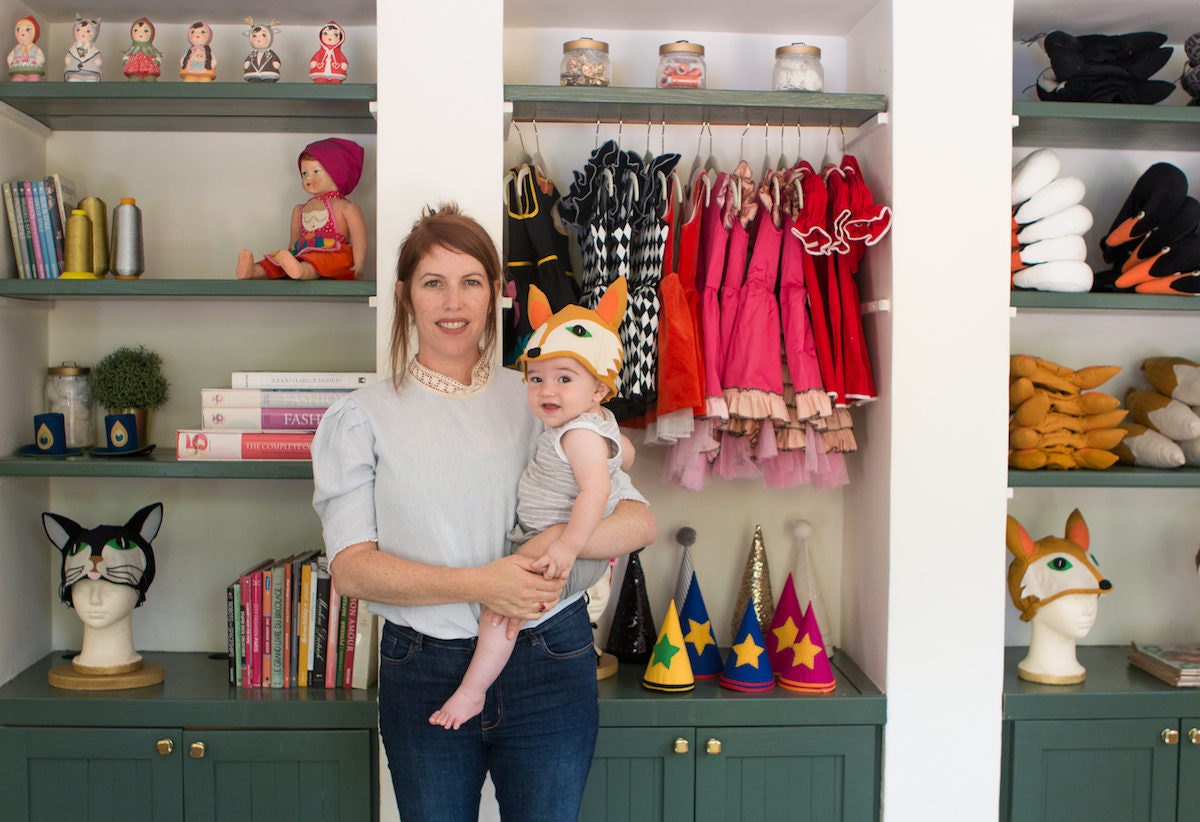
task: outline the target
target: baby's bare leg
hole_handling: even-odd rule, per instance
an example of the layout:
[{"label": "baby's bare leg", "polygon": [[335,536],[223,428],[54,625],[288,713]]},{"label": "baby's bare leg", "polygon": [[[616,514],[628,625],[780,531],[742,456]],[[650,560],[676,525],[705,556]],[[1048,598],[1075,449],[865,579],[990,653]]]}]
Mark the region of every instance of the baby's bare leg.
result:
[{"label": "baby's bare leg", "polygon": [[477,644],[471,661],[458,688],[442,707],[430,716],[429,722],[447,729],[456,730],[465,722],[481,713],[487,690],[500,674],[511,655],[515,643],[506,636],[508,621],[503,619],[499,625],[493,625],[492,614],[486,607],[481,615]]}]

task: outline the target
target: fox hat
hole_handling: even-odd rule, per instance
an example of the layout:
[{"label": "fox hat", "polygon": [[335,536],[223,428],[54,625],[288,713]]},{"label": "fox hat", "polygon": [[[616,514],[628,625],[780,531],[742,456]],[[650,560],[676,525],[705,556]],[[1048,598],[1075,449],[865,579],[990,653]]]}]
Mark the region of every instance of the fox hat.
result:
[{"label": "fox hat", "polygon": [[535,329],[520,360],[524,370],[529,362],[561,357],[571,357],[581,364],[607,388],[605,401],[617,395],[616,381],[621,371],[624,353],[618,332],[625,313],[627,301],[627,285],[624,277],[618,277],[603,294],[594,311],[578,305],[568,305],[553,314],[546,295],[534,285],[530,286],[528,305],[530,323]]}]

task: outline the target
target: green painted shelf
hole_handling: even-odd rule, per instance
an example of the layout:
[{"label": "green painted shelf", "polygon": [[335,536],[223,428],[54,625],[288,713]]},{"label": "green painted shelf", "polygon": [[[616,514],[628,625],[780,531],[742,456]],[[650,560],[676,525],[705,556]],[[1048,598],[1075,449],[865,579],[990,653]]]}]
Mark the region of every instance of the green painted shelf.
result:
[{"label": "green painted shelf", "polygon": [[796,91],[755,91],[712,89],[670,89],[627,87],[572,87],[510,84],[504,86],[505,100],[511,102],[513,118],[521,121],[538,120],[563,123],[614,122],[649,122],[733,124],[756,124],[858,127],[886,110],[886,96],[875,94],[823,93]]},{"label": "green painted shelf", "polygon": [[330,84],[298,83],[255,84],[240,82],[189,83],[177,82],[143,83],[86,83],[42,82],[0,84],[0,100],[54,130],[121,131],[170,131],[374,133],[377,127],[370,105],[377,99],[376,85],[364,83]]},{"label": "green painted shelf", "polygon": [[0,297],[35,300],[113,298],[187,298],[339,301],[368,300],[376,295],[376,282],[372,280],[340,281],[322,281],[142,278],[131,280],[102,279],[96,280],[72,279],[0,279]]},{"label": "green painted shelf", "polygon": [[1029,291],[1012,291],[1009,304],[1014,308],[1037,310],[1109,310],[1132,311],[1200,311],[1200,299],[1193,299],[1186,295],[1159,295],[1128,293],[1068,293]]},{"label": "green painted shelf", "polygon": [[1104,470],[1034,470],[1030,471],[1012,470],[1008,471],[1008,484],[1010,488],[1027,487],[1097,488],[1200,488],[1200,469],[1186,467],[1175,469],[1156,469],[1117,465]]},{"label": "green painted shelf", "polygon": [[1013,145],[1038,147],[1142,149],[1194,151],[1200,144],[1200,108],[1183,106],[1015,101],[1012,109],[1016,118],[1013,136]]},{"label": "green painted shelf", "polygon": [[29,477],[80,477],[238,479],[312,479],[311,461],[305,460],[250,460],[230,461],[208,460],[176,460],[171,443],[158,446],[152,454],[136,457],[94,457],[89,455],[61,458],[28,457],[16,455],[0,458],[0,476]]}]

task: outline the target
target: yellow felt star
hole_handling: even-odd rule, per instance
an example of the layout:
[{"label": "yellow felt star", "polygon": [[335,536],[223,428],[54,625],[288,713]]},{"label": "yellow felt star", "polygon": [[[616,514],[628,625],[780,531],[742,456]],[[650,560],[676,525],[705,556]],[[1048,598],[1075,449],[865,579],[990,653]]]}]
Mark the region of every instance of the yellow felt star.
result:
[{"label": "yellow felt star", "polygon": [[798,633],[798,629],[790,615],[784,624],[772,631],[777,640],[777,649],[780,651],[793,645],[794,644]]},{"label": "yellow felt star", "polygon": [[746,638],[742,643],[732,646],[737,656],[736,666],[749,665],[757,669],[758,665],[759,659],[764,649],[756,644],[752,635],[747,634]]},{"label": "yellow felt star", "polygon": [[690,643],[695,647],[697,655],[702,655],[709,644],[715,645],[711,630],[711,621],[706,621],[702,623],[688,618],[689,628],[689,633],[684,637],[685,643]]},{"label": "yellow felt star", "polygon": [[800,642],[792,645],[791,649],[794,655],[794,665],[802,664],[811,670],[815,669],[815,658],[824,649],[811,641],[810,635],[806,633],[803,637]]}]

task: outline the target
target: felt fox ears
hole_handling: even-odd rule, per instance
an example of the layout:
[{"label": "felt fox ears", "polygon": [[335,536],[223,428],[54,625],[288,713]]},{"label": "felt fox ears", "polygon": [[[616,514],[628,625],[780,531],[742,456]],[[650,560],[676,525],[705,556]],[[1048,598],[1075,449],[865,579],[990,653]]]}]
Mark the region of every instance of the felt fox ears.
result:
[{"label": "felt fox ears", "polygon": [[568,356],[580,363],[608,389],[604,401],[617,395],[617,382],[624,358],[624,352],[619,333],[627,304],[627,284],[624,277],[618,277],[606,290],[594,310],[571,304],[554,313],[545,294],[531,284],[527,306],[530,324],[535,328],[519,361],[526,370],[529,362]]},{"label": "felt fox ears", "polygon": [[[594,313],[612,330],[617,331],[624,316],[627,303],[627,284],[624,277],[619,277],[605,290]],[[547,297],[536,285],[530,285],[527,310],[531,327],[538,328],[549,321],[554,313]]]}]

